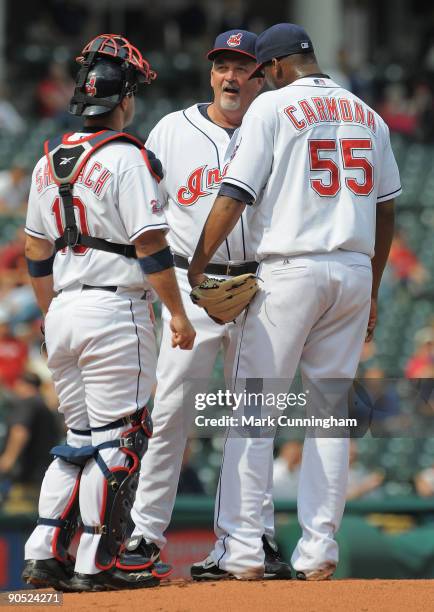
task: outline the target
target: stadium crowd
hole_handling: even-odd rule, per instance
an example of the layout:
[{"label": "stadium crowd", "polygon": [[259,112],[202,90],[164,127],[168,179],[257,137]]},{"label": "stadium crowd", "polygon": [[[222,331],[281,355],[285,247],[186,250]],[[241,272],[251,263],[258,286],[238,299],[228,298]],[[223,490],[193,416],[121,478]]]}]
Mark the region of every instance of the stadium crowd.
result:
[{"label": "stadium crowd", "polygon": [[[37,160],[43,138],[76,125],[65,109],[72,92],[71,66],[65,63],[69,48],[76,47],[77,36],[85,40],[93,27],[112,30],[113,14],[102,12],[97,3],[51,1],[44,3],[44,10],[22,21],[13,17],[20,4],[12,9],[10,35],[25,42],[11,55],[12,74],[23,82],[25,94],[15,100],[4,85],[0,90],[0,502],[5,511],[25,510],[34,505],[37,488],[48,460],[47,450],[62,434],[56,416],[57,402],[41,346],[40,315],[29,284],[24,255],[24,217],[32,167]],[[398,206],[398,226],[380,299],[380,314],[375,342],[366,346],[359,376],[381,378],[434,378],[434,282],[433,249],[429,249],[434,223],[434,195],[422,201],[407,200]],[[149,108],[139,106],[134,130],[144,139],[150,127],[164,114],[188,104],[199,88],[208,98],[207,66],[201,59],[214,33],[236,27],[260,30],[268,24],[263,17],[251,18],[241,1],[226,0],[210,19],[202,3],[193,0],[179,4],[167,2],[167,13],[149,3],[142,7],[137,4],[122,13],[122,28],[132,40],[142,41],[141,23],[147,22],[146,44],[151,62],[160,73]],[[387,122],[399,148],[404,191],[415,147],[421,147],[422,155],[429,156],[434,138],[434,36],[428,32],[415,54],[420,70],[410,72],[411,66],[390,55],[362,66],[351,66],[343,50],[339,55],[335,77],[374,106]],[[212,492],[215,485],[220,441],[193,440],[185,459],[184,490],[188,492]],[[386,472],[379,467],[370,471],[364,464],[363,452],[353,443],[353,475],[348,494],[350,499],[365,495],[388,494]],[[275,493],[294,491],[300,454],[299,442],[281,442],[278,446],[275,470]],[[414,472],[407,479],[408,490],[423,496],[434,496],[434,458],[425,450],[422,459],[414,464]],[[175,78],[179,86],[175,96],[169,94]],[[279,1],[272,10],[278,14],[281,9]],[[51,44],[47,49],[47,30]],[[274,13],[266,19],[273,23]]]}]

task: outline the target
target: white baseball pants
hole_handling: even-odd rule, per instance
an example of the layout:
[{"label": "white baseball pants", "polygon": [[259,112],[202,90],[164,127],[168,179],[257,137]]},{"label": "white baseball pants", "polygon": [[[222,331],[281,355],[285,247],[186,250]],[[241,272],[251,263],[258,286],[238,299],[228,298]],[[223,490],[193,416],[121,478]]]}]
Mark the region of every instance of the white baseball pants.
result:
[{"label": "white baseball pants", "polygon": [[[136,411],[147,404],[155,381],[156,355],[156,342],[147,302],[140,299],[142,293],[119,288],[116,293],[99,290],[82,291],[81,287],[65,290],[54,299],[45,320],[45,329],[49,366],[60,402],[59,411],[63,413],[68,429],[84,430],[109,424]],[[48,468],[42,485],[39,506],[39,516],[46,518],[58,518],[68,503],[77,480],[79,468],[56,458]],[[82,471],[79,493],[80,510],[83,523],[90,526],[99,525],[102,519],[100,515],[103,494],[104,476],[95,461],[91,458]],[[46,559],[54,556],[52,548],[54,527],[38,524],[25,545],[25,559]],[[80,540],[75,567],[77,572],[91,574],[100,571],[95,564],[95,555],[101,535],[83,533]],[[67,440],[71,446],[95,445],[119,438],[129,425],[108,431],[92,432],[91,436],[75,435],[69,430]],[[126,455],[118,448],[101,450],[101,455],[108,467],[125,466]]]},{"label": "white baseball pants", "polygon": [[[303,379],[349,379],[348,386],[356,372],[366,332],[369,314],[372,277],[371,265],[368,256],[352,252],[338,251],[333,253],[286,258],[270,257],[262,262],[257,275],[263,280],[260,292],[251,304],[240,333],[238,352],[234,368],[235,390],[243,390],[245,379],[257,378],[263,380],[266,388],[267,379],[282,379],[287,384],[294,376],[299,363]],[[261,539],[263,533],[261,511],[270,472],[273,438],[243,438],[227,437],[220,481],[220,500],[218,540],[212,553],[213,560],[223,569],[240,578],[261,576],[264,568],[264,556]],[[297,571],[313,570],[338,561],[338,549],[334,536],[339,527],[344,509],[348,467],[349,440],[345,438],[317,438],[305,439],[298,494],[298,516],[303,533],[292,556],[292,564]]]},{"label": "white baseball pants", "polygon": [[[133,535],[142,534],[147,541],[154,542],[160,549],[167,543],[164,533],[170,522],[175,501],[182,460],[188,433],[194,420],[194,405],[184,405],[183,396],[192,396],[188,389],[189,380],[196,379],[209,380],[220,348],[224,349],[224,377],[230,381],[237,342],[239,323],[234,324],[218,325],[211,320],[203,309],[193,304],[189,295],[191,289],[188,282],[186,271],[176,267],[176,275],[187,314],[197,333],[192,351],[174,350],[171,346],[171,334],[169,326],[170,315],[163,307],[163,332],[157,368],[157,388],[152,415],[154,431],[147,451],[143,457],[139,484],[131,516],[136,526]],[[262,513],[262,521],[266,534],[273,538],[274,532],[274,508],[272,500],[272,473],[270,472],[267,483],[264,506]],[[217,493],[216,504],[216,517],[219,505],[219,496]]]}]

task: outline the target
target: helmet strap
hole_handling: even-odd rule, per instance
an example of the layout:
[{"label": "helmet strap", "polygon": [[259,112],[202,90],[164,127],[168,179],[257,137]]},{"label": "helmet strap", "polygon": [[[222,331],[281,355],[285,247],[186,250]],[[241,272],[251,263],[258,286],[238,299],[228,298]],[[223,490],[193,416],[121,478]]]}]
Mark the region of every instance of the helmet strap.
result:
[{"label": "helmet strap", "polygon": [[136,69],[127,62],[124,69],[124,77],[121,94],[120,100],[128,94],[131,93],[131,86],[135,84],[136,78]]}]

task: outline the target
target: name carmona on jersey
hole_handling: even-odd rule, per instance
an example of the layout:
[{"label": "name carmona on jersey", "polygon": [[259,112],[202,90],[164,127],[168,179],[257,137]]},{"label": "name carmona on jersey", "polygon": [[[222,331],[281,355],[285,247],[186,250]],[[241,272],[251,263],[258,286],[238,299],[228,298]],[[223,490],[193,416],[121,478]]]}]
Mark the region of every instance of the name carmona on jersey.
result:
[{"label": "name carmona on jersey", "polygon": [[[113,174],[99,162],[90,160],[84,165],[77,178],[76,183],[79,183],[92,190],[97,197],[101,197]],[[35,178],[37,190],[38,194],[51,185],[55,184],[50,168],[46,160],[45,163],[37,170]]]},{"label": "name carmona on jersey", "polygon": [[230,164],[226,164],[221,173],[219,167],[208,169],[206,165],[199,167],[191,172],[186,182],[186,185],[181,186],[177,191],[177,202],[182,206],[190,206],[194,204],[202,197],[210,195],[211,191],[220,185],[227,172],[228,166]]},{"label": "name carmona on jersey", "polygon": [[293,125],[298,131],[302,131],[315,124],[322,123],[346,123],[359,124],[368,128],[372,133],[376,133],[376,123],[374,113],[362,103],[354,99],[330,97],[314,97],[307,99],[299,100],[292,105],[285,108],[284,112]]}]

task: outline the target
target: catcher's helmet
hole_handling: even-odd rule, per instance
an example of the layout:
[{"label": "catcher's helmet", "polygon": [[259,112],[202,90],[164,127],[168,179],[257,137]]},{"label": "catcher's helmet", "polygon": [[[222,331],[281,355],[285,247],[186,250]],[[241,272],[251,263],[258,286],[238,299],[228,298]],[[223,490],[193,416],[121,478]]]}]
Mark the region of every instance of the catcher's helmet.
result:
[{"label": "catcher's helmet", "polygon": [[136,92],[138,83],[151,83],[157,76],[148,63],[142,56],[138,49],[131,45],[128,40],[117,34],[101,34],[88,43],[76,59],[82,66],[76,77],[76,88],[70,103],[70,112],[75,115],[94,116],[109,112],[119,104],[123,97]]}]

